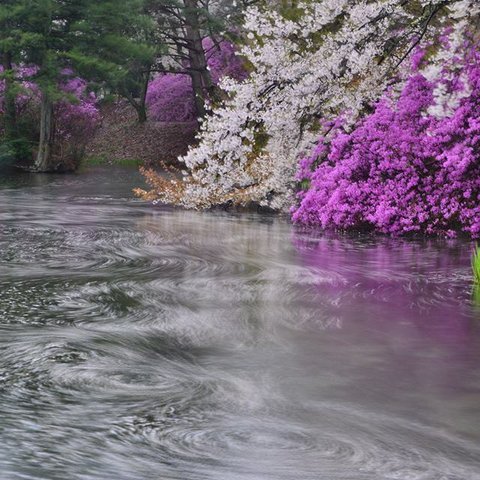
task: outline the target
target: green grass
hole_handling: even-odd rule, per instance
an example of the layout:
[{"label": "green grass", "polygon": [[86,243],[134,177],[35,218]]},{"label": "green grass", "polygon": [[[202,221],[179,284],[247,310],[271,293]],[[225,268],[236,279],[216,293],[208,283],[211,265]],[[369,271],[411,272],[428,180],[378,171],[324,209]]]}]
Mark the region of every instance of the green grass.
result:
[{"label": "green grass", "polygon": [[87,157],[82,160],[82,167],[95,166],[101,166],[108,165],[109,163],[106,157],[102,156],[89,156],[91,157]]},{"label": "green grass", "polygon": [[480,308],[480,246],[476,245],[472,255],[471,266],[472,264],[473,282],[474,282],[473,287],[472,294],[473,304],[478,308]]},{"label": "green grass", "polygon": [[477,308],[480,308],[480,285],[476,284],[473,286],[472,297],[473,301],[473,305]]},{"label": "green grass", "polygon": [[105,156],[99,155],[97,156],[92,156],[85,158],[82,162],[82,167],[84,168],[100,166],[114,166],[129,167],[133,167],[137,168],[143,164],[142,160],[138,159],[130,158],[122,158],[111,160]]},{"label": "green grass", "polygon": [[472,257],[472,267],[474,283],[475,285],[480,287],[480,247],[476,244]]},{"label": "green grass", "polygon": [[112,162],[113,165],[117,165],[125,167],[139,167],[143,165],[143,161],[139,159],[129,158],[125,158],[123,159],[117,159]]}]

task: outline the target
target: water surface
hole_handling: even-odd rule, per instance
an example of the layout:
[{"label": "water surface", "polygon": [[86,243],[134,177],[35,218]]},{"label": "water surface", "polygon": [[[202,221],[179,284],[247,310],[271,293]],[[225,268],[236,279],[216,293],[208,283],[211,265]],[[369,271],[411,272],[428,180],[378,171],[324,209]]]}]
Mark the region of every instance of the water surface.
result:
[{"label": "water surface", "polygon": [[408,241],[362,236],[334,236],[296,230],[282,218],[257,214],[201,213],[155,208],[133,199],[130,190],[141,181],[131,170],[97,170],[70,176],[0,174],[0,479],[78,480],[385,480],[480,480],[480,313],[471,303],[469,260],[471,245],[465,241]]}]

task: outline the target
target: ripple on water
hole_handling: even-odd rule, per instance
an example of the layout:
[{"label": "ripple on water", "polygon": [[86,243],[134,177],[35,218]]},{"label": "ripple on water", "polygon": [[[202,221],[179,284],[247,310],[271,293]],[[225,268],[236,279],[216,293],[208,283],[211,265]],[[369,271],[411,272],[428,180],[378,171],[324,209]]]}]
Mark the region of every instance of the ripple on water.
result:
[{"label": "ripple on water", "polygon": [[131,187],[131,171],[119,192],[109,173],[89,176],[85,184],[77,177],[42,177],[37,185],[15,190],[0,190],[0,298],[0,479],[159,480],[480,480],[479,369],[480,338],[471,309],[464,307],[470,296],[467,243],[460,241],[448,245],[323,235],[296,232],[283,220],[270,217],[153,209],[138,202],[124,201]]}]

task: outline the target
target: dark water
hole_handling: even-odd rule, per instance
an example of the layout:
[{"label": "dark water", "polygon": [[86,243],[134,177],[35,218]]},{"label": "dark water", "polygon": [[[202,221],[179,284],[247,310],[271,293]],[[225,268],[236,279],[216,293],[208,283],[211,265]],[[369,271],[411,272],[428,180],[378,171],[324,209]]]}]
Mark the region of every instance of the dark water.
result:
[{"label": "dark water", "polygon": [[296,231],[282,219],[254,214],[198,213],[156,209],[131,199],[130,188],[140,180],[130,171],[97,171],[75,176],[0,176],[0,479],[223,480],[468,480],[480,479],[480,312],[471,303],[469,268],[470,243],[463,241],[410,242],[366,237],[328,237]]}]

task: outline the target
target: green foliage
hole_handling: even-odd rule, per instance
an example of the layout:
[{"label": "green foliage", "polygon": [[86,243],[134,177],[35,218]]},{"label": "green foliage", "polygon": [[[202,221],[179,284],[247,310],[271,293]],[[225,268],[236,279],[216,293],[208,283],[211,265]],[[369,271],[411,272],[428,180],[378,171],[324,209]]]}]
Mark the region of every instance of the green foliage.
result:
[{"label": "green foliage", "polygon": [[18,138],[13,140],[5,140],[0,143],[0,165],[11,165],[19,159],[27,159],[31,157],[32,151],[32,143],[26,138]]},{"label": "green foliage", "polygon": [[280,7],[280,14],[285,18],[292,21],[298,21],[305,13],[303,8],[299,8],[296,1],[282,0]]},{"label": "green foliage", "polygon": [[0,165],[8,165],[13,164],[16,158],[15,151],[13,147],[10,142],[0,143]]}]

